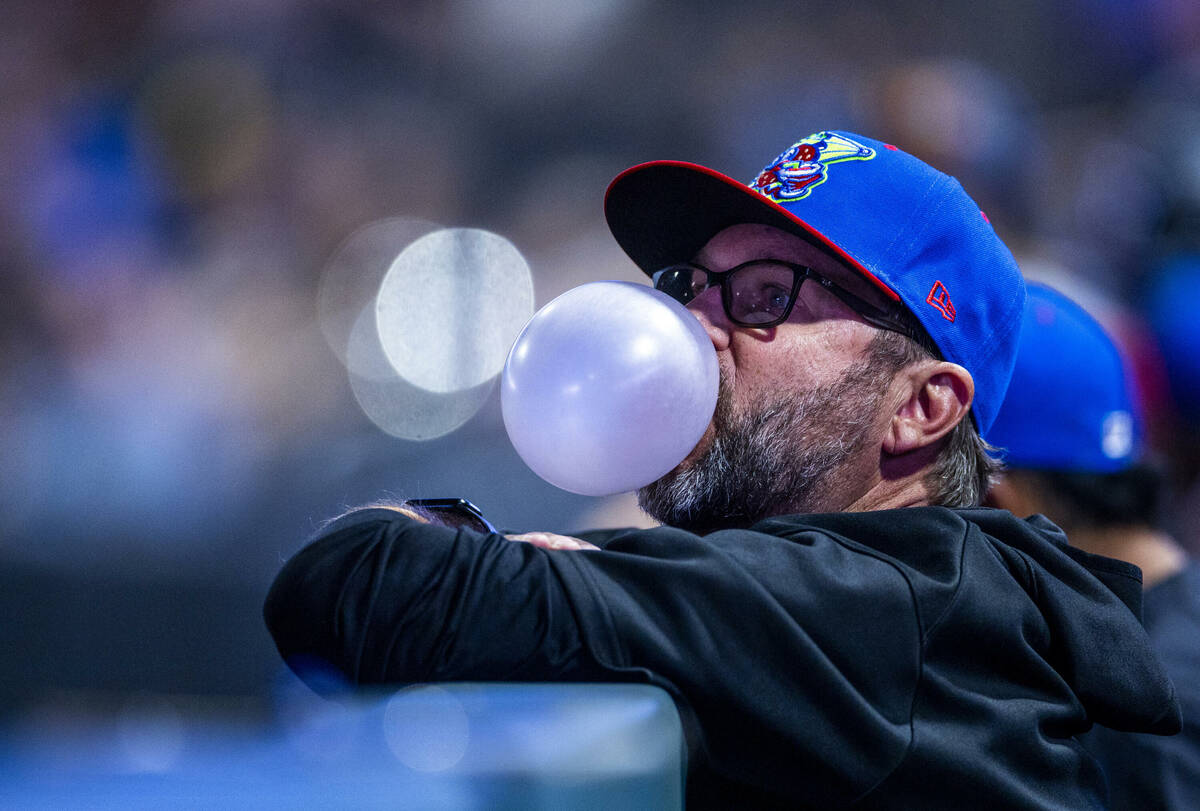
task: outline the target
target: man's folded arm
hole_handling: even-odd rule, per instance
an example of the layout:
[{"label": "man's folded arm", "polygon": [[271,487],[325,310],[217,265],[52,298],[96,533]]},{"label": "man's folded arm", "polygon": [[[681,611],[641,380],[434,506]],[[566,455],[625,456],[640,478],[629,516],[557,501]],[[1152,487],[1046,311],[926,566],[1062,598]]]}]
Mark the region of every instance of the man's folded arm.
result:
[{"label": "man's folded arm", "polygon": [[283,658],[303,676],[312,663],[330,666],[353,685],[394,684],[447,680],[539,680],[600,678],[600,668],[585,646],[579,624],[555,568],[548,561],[549,552],[531,544],[510,542],[502,536],[424,523],[393,510],[368,509],[340,518],[284,565],[269,592],[264,609],[265,619]]}]

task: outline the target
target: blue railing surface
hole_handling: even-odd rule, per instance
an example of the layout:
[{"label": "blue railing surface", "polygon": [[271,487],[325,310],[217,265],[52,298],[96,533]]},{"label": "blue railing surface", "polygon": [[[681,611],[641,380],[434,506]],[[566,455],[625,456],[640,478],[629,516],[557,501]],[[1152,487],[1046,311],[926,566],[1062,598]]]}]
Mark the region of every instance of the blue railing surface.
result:
[{"label": "blue railing surface", "polygon": [[192,721],[160,700],[100,723],[50,721],[9,731],[0,750],[0,806],[33,809],[245,808],[536,809],[682,809],[685,748],[679,717],[668,694],[654,686],[625,684],[443,683],[424,685],[342,701],[292,696],[280,704],[277,721],[267,728]]}]

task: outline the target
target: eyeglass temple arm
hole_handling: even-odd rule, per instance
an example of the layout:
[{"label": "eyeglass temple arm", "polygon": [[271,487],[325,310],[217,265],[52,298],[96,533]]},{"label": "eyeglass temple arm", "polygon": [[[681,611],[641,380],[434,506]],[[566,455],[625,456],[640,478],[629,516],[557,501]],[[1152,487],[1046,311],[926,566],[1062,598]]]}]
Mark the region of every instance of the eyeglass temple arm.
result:
[{"label": "eyeglass temple arm", "polygon": [[889,311],[878,307],[810,270],[810,275],[828,290],[857,312],[862,318],[875,326],[901,333],[914,340],[918,340],[915,329],[907,320],[903,311],[898,308]]}]

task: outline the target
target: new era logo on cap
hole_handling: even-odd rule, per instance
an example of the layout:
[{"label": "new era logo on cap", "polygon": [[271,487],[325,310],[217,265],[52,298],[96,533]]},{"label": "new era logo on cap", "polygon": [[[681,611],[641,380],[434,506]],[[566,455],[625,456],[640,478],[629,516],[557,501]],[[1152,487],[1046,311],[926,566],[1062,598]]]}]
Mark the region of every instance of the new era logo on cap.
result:
[{"label": "new era logo on cap", "polygon": [[939,311],[946,320],[953,322],[956,316],[956,311],[947,291],[943,284],[940,280],[935,283],[925,300]]}]

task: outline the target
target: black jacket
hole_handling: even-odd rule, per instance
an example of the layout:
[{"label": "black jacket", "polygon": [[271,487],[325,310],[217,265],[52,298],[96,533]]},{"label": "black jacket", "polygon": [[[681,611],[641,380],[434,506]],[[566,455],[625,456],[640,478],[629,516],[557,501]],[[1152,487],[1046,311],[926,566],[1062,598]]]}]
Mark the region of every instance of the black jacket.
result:
[{"label": "black jacket", "polygon": [[1103,727],[1095,727],[1082,741],[1096,756],[1108,774],[1112,808],[1121,811],[1142,811],[1146,809],[1169,811],[1195,811],[1200,808],[1200,562],[1193,560],[1181,571],[1144,592],[1144,623],[1155,650],[1177,688],[1184,718],[1183,734],[1167,738],[1149,735],[1120,733]]},{"label": "black jacket", "polygon": [[1135,566],[1070,549],[1061,531],[1043,519],[1020,520],[1003,511],[924,507],[879,512],[775,517],[746,530],[724,530],[702,537],[669,527],[587,535],[602,552],[549,551],[491,535],[416,523],[391,510],[366,510],[341,518],[285,565],[266,600],[265,619],[286,661],[326,661],[356,684],[467,680],[643,681],[664,687],[677,699],[689,744],[688,807],[1103,808],[1104,775],[1075,738],[1095,722],[1118,729],[1169,734],[1180,729],[1180,707],[1140,624],[1141,577]]}]

